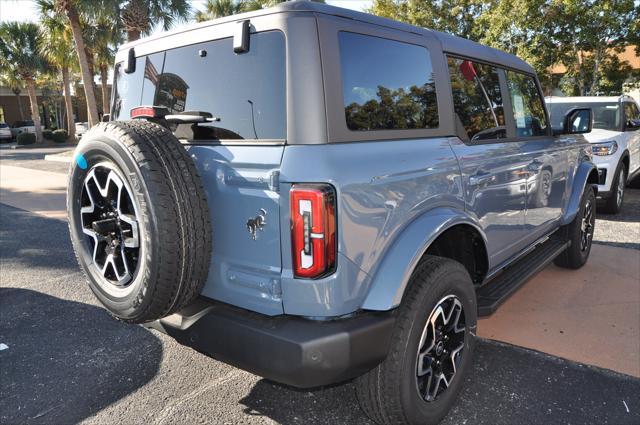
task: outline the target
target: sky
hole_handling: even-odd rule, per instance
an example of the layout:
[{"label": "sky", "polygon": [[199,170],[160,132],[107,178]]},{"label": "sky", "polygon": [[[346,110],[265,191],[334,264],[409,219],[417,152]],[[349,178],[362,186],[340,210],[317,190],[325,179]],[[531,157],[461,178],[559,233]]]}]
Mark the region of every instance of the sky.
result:
[{"label": "sky", "polygon": [[[0,0],[0,21],[37,21],[36,0]],[[336,6],[357,10],[363,10],[371,5],[372,0],[326,0],[326,3]],[[193,8],[199,10],[203,9],[206,0],[191,0]]]}]

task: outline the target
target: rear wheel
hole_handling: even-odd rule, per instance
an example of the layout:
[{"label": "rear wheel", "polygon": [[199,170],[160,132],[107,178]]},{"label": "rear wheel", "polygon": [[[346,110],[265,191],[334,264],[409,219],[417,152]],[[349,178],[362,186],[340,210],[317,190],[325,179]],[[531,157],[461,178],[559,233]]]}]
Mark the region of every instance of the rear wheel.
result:
[{"label": "rear wheel", "polygon": [[376,368],[356,380],[356,391],[361,407],[370,418],[380,424],[426,424],[437,423],[446,415],[459,393],[464,377],[471,365],[476,325],[476,301],[474,288],[467,271],[461,264],[447,258],[428,256],[421,263],[416,270],[400,307],[388,357]]},{"label": "rear wheel", "polygon": [[209,212],[203,187],[194,165],[183,147],[168,130],[149,121],[102,123],[85,134],[75,153],[75,160],[71,166],[67,198],[70,234],[78,261],[88,279],[89,286],[100,301],[115,317],[133,323],[149,322],[173,313],[193,300],[200,292],[207,276],[211,252],[211,232]]},{"label": "rear wheel", "polygon": [[616,171],[616,174],[611,186],[611,192],[608,198],[605,199],[602,207],[602,211],[611,214],[616,214],[620,212],[623,203],[626,183],[627,170],[625,164],[621,163]]},{"label": "rear wheel", "polygon": [[589,256],[595,228],[596,202],[595,191],[592,186],[587,185],[583,194],[579,210],[573,221],[564,228],[571,245],[553,261],[558,267],[577,269],[583,266],[586,262]]}]

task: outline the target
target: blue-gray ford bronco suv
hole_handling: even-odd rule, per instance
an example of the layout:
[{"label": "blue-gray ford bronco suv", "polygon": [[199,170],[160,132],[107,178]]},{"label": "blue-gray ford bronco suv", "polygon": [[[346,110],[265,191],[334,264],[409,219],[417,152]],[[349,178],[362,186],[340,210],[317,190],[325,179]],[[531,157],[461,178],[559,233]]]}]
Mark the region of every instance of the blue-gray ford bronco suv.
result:
[{"label": "blue-gray ford bronco suv", "polygon": [[598,177],[582,134],[591,130],[591,110],[578,108],[567,112],[561,129],[552,130],[535,70],[517,57],[467,40],[365,14],[310,2],[289,2],[270,9],[218,19],[124,45],[117,54],[110,120],[91,129],[80,142],[72,165],[68,193],[70,232],[77,257],[97,298],[118,320],[150,326],[201,352],[274,381],[304,388],[355,380],[358,399],[366,414],[377,423],[434,423],[443,418],[454,401],[471,366],[477,317],[490,314],[529,277],[553,261],[560,267],[580,268],[589,256],[595,220],[595,193]]}]

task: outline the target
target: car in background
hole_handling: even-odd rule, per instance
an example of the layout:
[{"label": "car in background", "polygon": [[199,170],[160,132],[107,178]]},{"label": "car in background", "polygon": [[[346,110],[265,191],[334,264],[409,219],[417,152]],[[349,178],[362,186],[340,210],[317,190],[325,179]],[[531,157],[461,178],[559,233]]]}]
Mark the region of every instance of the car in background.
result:
[{"label": "car in background", "polygon": [[610,96],[606,97],[547,97],[546,100],[553,128],[561,128],[565,114],[572,108],[591,108],[593,112],[593,132],[583,135],[592,145],[593,161],[598,168],[599,177],[598,196],[603,202],[602,211],[615,214],[619,212],[623,203],[625,187],[628,182],[640,173],[640,108],[635,100],[628,96]]},{"label": "car in background", "polygon": [[0,141],[7,141],[5,140],[11,141],[13,137],[9,125],[3,122],[0,122]]},{"label": "car in background", "polygon": [[87,122],[77,122],[79,123],[75,123],[75,135],[78,140],[87,132],[89,127]]},{"label": "car in background", "polygon": [[16,138],[18,134],[25,132],[30,133],[35,133],[35,126],[33,120],[20,120],[16,121],[11,129],[12,138]]}]

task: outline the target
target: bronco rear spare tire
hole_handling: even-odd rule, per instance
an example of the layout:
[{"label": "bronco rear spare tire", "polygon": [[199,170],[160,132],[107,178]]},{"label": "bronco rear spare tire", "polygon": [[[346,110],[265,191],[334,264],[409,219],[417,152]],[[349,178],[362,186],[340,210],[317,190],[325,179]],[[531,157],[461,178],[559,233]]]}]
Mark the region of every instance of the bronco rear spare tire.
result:
[{"label": "bronco rear spare tire", "polygon": [[85,134],[77,149],[70,168],[67,201],[70,235],[79,264],[87,276],[90,288],[105,307],[117,318],[131,323],[144,323],[170,315],[193,300],[200,292],[207,276],[211,252],[211,224],[205,192],[195,167],[184,148],[167,128],[145,121],[101,123]]}]

